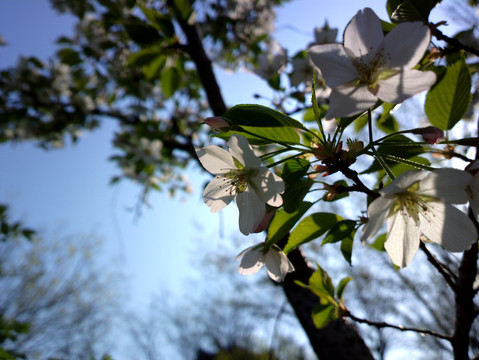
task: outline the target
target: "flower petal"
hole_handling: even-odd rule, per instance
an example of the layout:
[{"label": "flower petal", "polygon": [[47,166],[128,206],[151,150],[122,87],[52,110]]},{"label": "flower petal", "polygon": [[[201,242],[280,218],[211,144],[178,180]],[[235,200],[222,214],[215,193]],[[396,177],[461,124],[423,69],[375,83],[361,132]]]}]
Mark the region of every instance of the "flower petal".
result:
[{"label": "flower petal", "polygon": [[352,82],[358,79],[359,77],[355,68],[349,56],[347,55],[343,46],[339,44],[327,44],[323,45],[312,46],[308,51],[312,61],[318,67],[325,82],[330,88],[334,88],[338,86]]},{"label": "flower petal", "polygon": [[369,8],[365,8],[364,10],[358,12],[352,19],[346,28],[344,35],[344,46],[353,52],[356,57],[368,56],[366,57],[371,60],[382,45],[384,38],[380,20],[374,12],[374,11]]},{"label": "flower petal", "polygon": [[430,88],[436,82],[436,75],[431,71],[405,70],[386,79],[378,80],[379,86],[377,95],[382,101],[396,104],[402,102],[408,98]]},{"label": "flower petal", "polygon": [[328,119],[350,116],[362,112],[375,105],[377,101],[377,97],[368,90],[366,86],[341,86],[332,90],[329,101],[329,108],[325,118]]},{"label": "flower petal", "polygon": [[419,247],[420,237],[420,228],[415,224],[413,219],[406,214],[405,216],[401,211],[399,211],[388,220],[388,232],[387,239],[384,245],[386,251],[394,264],[400,267],[404,267],[408,265],[416,253]]},{"label": "flower petal", "polygon": [[239,226],[240,230],[244,235],[248,235],[256,230],[259,225],[266,214],[266,210],[264,202],[260,199],[255,191],[249,186],[246,190],[238,194],[235,199],[239,210]]},{"label": "flower petal", "polygon": [[403,191],[407,189],[412,185],[417,182],[422,181],[428,174],[428,172],[421,170],[420,171],[416,170],[407,170],[399,176],[389,185],[383,189],[379,191],[380,194],[385,195],[393,195]]},{"label": "flower petal", "polygon": [[472,182],[472,175],[465,171],[449,168],[444,168],[436,170],[428,175],[425,179],[421,181],[419,193],[436,197],[446,202],[455,204],[466,203],[469,198],[466,188]]},{"label": "flower petal", "polygon": [[376,199],[369,205],[368,209],[368,213],[369,219],[367,224],[365,225],[363,233],[361,237],[361,241],[364,242],[374,236],[383,225],[390,213],[390,209],[394,206],[394,199],[382,196]]},{"label": "flower petal", "polygon": [[271,249],[264,255],[264,262],[270,278],[278,282],[282,282],[288,273],[294,271],[294,267],[293,266],[287,257],[282,251],[278,251],[273,248],[269,248]]},{"label": "flower petal", "polygon": [[261,167],[261,161],[255,154],[245,137],[240,135],[232,135],[227,143],[231,155],[241,162],[245,167],[247,169],[253,169]]},{"label": "flower petal", "polygon": [[278,207],[282,205],[283,200],[280,194],[284,192],[285,186],[283,180],[278,176],[272,172],[266,167],[262,166],[259,170],[257,174],[250,179],[250,184],[261,200],[269,205],[274,207]]},{"label": "flower petal", "polygon": [[453,206],[442,202],[429,202],[427,211],[419,213],[420,229],[428,239],[442,246],[448,251],[459,252],[469,249],[471,245],[477,238],[477,232],[473,224],[466,214],[462,212]]},{"label": "flower petal", "polygon": [[198,158],[205,169],[209,172],[214,175],[223,174],[233,169],[236,169],[233,159],[230,153],[224,149],[218,146],[212,145],[204,147],[195,149]]},{"label": "flower petal", "polygon": [[211,208],[211,212],[215,213],[219,211],[225,207],[233,200],[234,196],[230,190],[232,187],[225,185],[224,177],[217,176],[211,180],[204,190],[203,194],[204,202]]},{"label": "flower petal", "polygon": [[385,55],[388,68],[398,68],[411,69],[421,60],[430,42],[430,31],[428,27],[421,22],[404,22],[399,24],[387,34],[384,41]]},{"label": "flower petal", "polygon": [[238,255],[237,259],[241,257],[240,266],[239,264],[238,272],[243,275],[253,274],[258,272],[264,264],[263,261],[263,256],[261,250],[256,247],[257,246],[253,246],[246,249],[240,254]]}]

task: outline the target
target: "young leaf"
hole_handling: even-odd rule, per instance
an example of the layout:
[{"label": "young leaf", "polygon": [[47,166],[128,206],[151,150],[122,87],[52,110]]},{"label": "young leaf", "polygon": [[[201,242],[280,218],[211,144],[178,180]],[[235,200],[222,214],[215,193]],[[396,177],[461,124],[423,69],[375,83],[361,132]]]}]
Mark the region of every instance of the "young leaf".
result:
[{"label": "young leaf", "polygon": [[445,74],[442,78],[427,94],[425,105],[425,112],[431,124],[442,130],[450,130],[464,115],[468,108],[471,97],[471,77],[469,69],[463,58],[452,65],[448,67]]},{"label": "young leaf", "polygon": [[341,280],[336,289],[337,298],[340,299],[342,298],[343,294],[347,284],[354,278],[352,277],[346,277]]},{"label": "young leaf", "polygon": [[280,112],[261,105],[247,104],[242,105],[237,105],[226,111],[222,117],[224,119],[232,125],[246,126],[255,128],[268,127],[290,127],[300,129],[304,129],[304,126],[298,121]]},{"label": "young leaf", "polygon": [[287,253],[293,249],[303,244],[319,237],[325,233],[335,225],[335,224],[344,219],[340,216],[332,213],[321,213],[315,213],[305,218],[295,227],[291,233],[287,244],[284,249],[284,252]]},{"label": "young leaf", "polygon": [[295,182],[304,176],[307,172],[310,166],[310,162],[308,160],[301,158],[295,158],[289,160],[284,163],[282,174],[281,176],[285,182],[291,184]]},{"label": "young leaf", "polygon": [[328,304],[326,305],[320,304],[314,308],[312,313],[313,321],[317,329],[321,329],[325,327],[332,321],[337,319],[338,315],[337,306],[333,304]]},{"label": "young leaf", "polygon": [[291,213],[286,212],[284,209],[279,210],[275,215],[270,225],[268,230],[267,241],[267,245],[275,243],[288,233],[311,206],[312,206],[312,202],[302,202],[299,206],[297,210]]}]

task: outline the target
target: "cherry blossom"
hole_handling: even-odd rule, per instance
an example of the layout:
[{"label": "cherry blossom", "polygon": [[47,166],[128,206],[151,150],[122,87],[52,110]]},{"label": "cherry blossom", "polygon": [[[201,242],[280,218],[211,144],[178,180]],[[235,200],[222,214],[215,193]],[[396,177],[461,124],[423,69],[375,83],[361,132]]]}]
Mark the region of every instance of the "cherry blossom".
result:
[{"label": "cherry blossom", "polygon": [[329,109],[326,115],[326,119],[349,116],[362,112],[375,105],[378,99],[390,103],[398,103],[431,87],[436,80],[436,75],[430,71],[421,71],[412,69],[421,59],[430,42],[430,29],[421,22],[406,22],[398,24],[384,37],[380,19],[369,7],[357,13],[346,28],[344,35],[344,45],[338,44],[315,45],[308,50],[314,64],[319,68],[326,83],[332,90]]},{"label": "cherry blossom", "polygon": [[407,266],[417,252],[422,233],[429,241],[437,243],[449,251],[456,252],[466,251],[477,238],[477,233],[475,227],[466,214],[455,208],[452,204],[461,204],[468,201],[468,194],[466,190],[471,181],[471,175],[465,171],[444,168],[431,172],[410,170],[403,173],[388,186],[380,191],[381,196],[373,201],[368,208],[369,220],[364,229],[361,240],[365,241],[373,237],[387,220],[388,224],[388,233],[385,248],[393,263],[401,267]]},{"label": "cherry blossom", "polygon": [[214,145],[210,145],[203,148],[196,149],[197,156],[205,169],[215,176],[211,182],[207,185],[203,193],[204,201],[211,208],[211,212],[218,212],[226,206],[234,199],[239,209],[239,227],[241,232],[246,235],[255,232],[266,215],[266,204],[275,207],[281,206],[283,202],[281,195],[285,189],[283,180],[261,164],[261,160],[255,155],[246,138],[240,135],[232,135],[227,143],[229,151]]}]

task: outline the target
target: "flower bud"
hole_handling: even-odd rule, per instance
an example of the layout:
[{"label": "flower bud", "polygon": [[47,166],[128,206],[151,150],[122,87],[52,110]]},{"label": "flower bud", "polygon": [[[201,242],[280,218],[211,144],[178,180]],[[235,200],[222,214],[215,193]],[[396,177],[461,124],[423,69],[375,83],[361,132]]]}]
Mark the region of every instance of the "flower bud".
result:
[{"label": "flower bud", "polygon": [[433,126],[428,126],[423,128],[419,128],[411,130],[411,133],[421,135],[424,141],[432,145],[437,143],[442,139],[444,138],[444,134],[443,131]]},{"label": "flower bud", "polygon": [[226,128],[230,126],[231,125],[220,117],[209,117],[204,120],[204,123],[211,127],[213,130],[218,131],[222,131],[222,129]]}]

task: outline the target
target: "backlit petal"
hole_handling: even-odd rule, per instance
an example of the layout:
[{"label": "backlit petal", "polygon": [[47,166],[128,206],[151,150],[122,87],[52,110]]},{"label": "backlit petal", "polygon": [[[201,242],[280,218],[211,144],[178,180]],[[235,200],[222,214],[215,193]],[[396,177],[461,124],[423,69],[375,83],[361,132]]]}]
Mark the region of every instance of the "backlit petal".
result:
[{"label": "backlit petal", "polygon": [[258,272],[263,265],[263,256],[261,250],[254,246],[249,248],[244,251],[239,255],[238,255],[237,259],[241,257],[240,266],[239,264],[238,272],[243,275],[253,274]]},{"label": "backlit petal", "polygon": [[385,49],[384,54],[386,62],[388,68],[398,68],[411,69],[421,60],[430,42],[430,31],[428,27],[421,22],[404,22],[397,25],[388,33],[384,41],[384,45]]},{"label": "backlit petal", "polygon": [[203,194],[204,202],[211,208],[211,212],[215,213],[219,211],[228,205],[232,201],[234,197],[234,193],[230,191],[231,188],[225,185],[224,177],[215,177],[209,183],[204,190]]},{"label": "backlit petal", "polygon": [[398,212],[388,220],[388,232],[387,239],[384,245],[389,256],[394,264],[400,267],[404,267],[408,265],[416,253],[419,247],[420,237],[420,232],[419,228],[411,217],[404,215],[400,212]]},{"label": "backlit petal", "polygon": [[264,255],[264,262],[268,272],[269,276],[275,281],[279,282],[283,281],[286,276],[288,272],[295,271],[293,266],[287,257],[283,252],[275,250],[276,249],[272,248]]},{"label": "backlit petal", "polygon": [[360,113],[375,105],[377,101],[377,97],[368,90],[366,86],[343,86],[332,90],[329,101],[329,108],[325,118],[328,119],[350,116]]},{"label": "backlit petal", "polygon": [[285,186],[283,180],[278,176],[273,173],[266,167],[261,167],[257,175],[252,178],[250,184],[256,192],[259,198],[264,202],[271,206],[276,207],[281,206],[283,202],[282,198],[280,194],[284,192]]},{"label": "backlit petal", "polygon": [[427,202],[428,211],[424,212],[420,212],[420,229],[429,240],[439,244],[449,251],[456,252],[461,252],[469,249],[471,245],[477,238],[477,232],[473,224],[466,214],[451,205],[440,202]]},{"label": "backlit petal", "polygon": [[320,69],[322,77],[330,88],[334,88],[341,85],[349,83],[359,79],[357,72],[349,56],[347,55],[343,46],[339,44],[326,44],[324,45],[317,45],[310,48],[308,52],[314,64]]},{"label": "backlit petal", "polygon": [[386,220],[389,215],[390,211],[394,204],[394,199],[382,196],[376,199],[369,205],[368,210],[368,215],[369,219],[367,224],[365,225],[363,233],[361,237],[361,241],[364,242],[371,238],[376,234],[386,221]]},{"label": "backlit petal", "polygon": [[261,166],[261,161],[254,153],[246,138],[244,136],[232,135],[227,143],[231,155],[241,162],[245,167],[247,169],[252,169],[257,168]]},{"label": "backlit petal", "polygon": [[465,171],[449,168],[445,168],[436,170],[428,175],[423,181],[421,181],[419,192],[422,194],[436,197],[450,203],[458,204],[467,202],[469,198],[466,188],[472,181],[472,175]]},{"label": "backlit petal", "polygon": [[430,88],[436,82],[436,75],[431,71],[405,70],[386,79],[378,81],[379,87],[377,95],[382,101],[396,104],[401,102],[412,96]]},{"label": "backlit petal", "polygon": [[361,57],[367,54],[369,54],[367,58],[372,59],[379,48],[382,45],[384,37],[380,20],[374,12],[370,8],[366,8],[363,10],[358,12],[352,19],[346,28],[344,35],[344,46],[353,52],[356,57]]},{"label": "backlit petal", "polygon": [[204,147],[195,149],[198,158],[205,169],[209,172],[214,175],[223,174],[231,170],[236,168],[233,160],[231,154],[227,151],[217,146],[213,145],[211,145]]},{"label": "backlit petal", "polygon": [[240,230],[244,235],[248,235],[256,230],[258,226],[261,222],[266,213],[265,203],[260,199],[255,191],[249,186],[246,190],[241,193],[237,195],[235,200],[237,204],[239,211],[239,226]]}]

